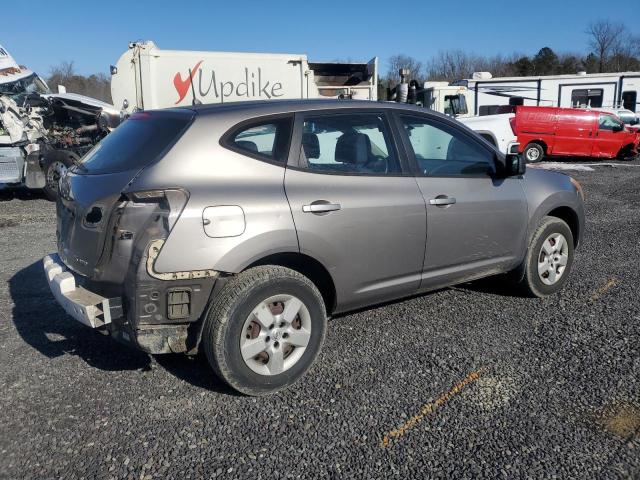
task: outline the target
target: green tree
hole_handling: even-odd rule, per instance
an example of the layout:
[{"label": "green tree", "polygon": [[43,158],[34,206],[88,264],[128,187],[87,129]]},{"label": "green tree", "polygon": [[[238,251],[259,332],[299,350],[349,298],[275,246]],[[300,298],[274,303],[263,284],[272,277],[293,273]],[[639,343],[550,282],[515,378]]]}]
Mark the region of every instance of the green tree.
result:
[{"label": "green tree", "polygon": [[548,47],[543,47],[535,56],[533,59],[534,70],[536,75],[551,75],[556,73],[559,69],[559,62],[558,57],[552,49]]},{"label": "green tree", "polygon": [[533,75],[535,70],[534,65],[530,58],[527,56],[523,56],[516,60],[513,64],[513,68],[517,76],[528,76]]}]

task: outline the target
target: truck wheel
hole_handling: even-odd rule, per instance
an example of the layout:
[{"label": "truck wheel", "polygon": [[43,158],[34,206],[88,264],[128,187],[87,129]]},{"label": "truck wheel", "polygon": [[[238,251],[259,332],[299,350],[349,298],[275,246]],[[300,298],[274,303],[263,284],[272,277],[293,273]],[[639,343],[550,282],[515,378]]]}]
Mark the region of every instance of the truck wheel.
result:
[{"label": "truck wheel", "polygon": [[536,230],[530,242],[526,257],[520,271],[524,270],[518,285],[526,295],[540,298],[554,294],[561,290],[568,280],[574,257],[574,245],[572,232],[567,224],[557,217],[545,216]]},{"label": "truck wheel", "polygon": [[529,143],[525,148],[523,152],[524,157],[527,163],[536,163],[540,161],[544,158],[544,149],[540,144],[536,143]]},{"label": "truck wheel", "polygon": [[44,190],[45,194],[50,201],[56,201],[58,197],[58,188],[59,180],[76,161],[78,158],[73,152],[55,151],[48,154],[45,158],[43,164],[43,168],[45,176],[45,185]]},{"label": "truck wheel", "polygon": [[320,292],[310,280],[296,271],[278,266],[259,266],[241,273],[227,283],[211,306],[204,323],[202,341],[207,358],[215,373],[234,389],[247,395],[258,396],[273,393],[294,383],[307,371],[317,356],[324,340],[327,322],[324,303]]},{"label": "truck wheel", "polygon": [[628,146],[623,147],[618,154],[616,158],[619,160],[626,161],[632,161],[638,158],[638,154],[634,153],[633,147],[632,145],[628,145]]}]

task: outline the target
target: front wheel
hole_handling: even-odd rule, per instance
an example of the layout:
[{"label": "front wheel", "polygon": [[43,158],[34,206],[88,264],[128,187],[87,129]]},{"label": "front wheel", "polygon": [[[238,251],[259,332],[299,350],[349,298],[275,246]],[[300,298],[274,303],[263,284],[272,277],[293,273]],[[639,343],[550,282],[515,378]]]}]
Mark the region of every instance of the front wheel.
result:
[{"label": "front wheel", "polygon": [[45,176],[45,185],[44,190],[45,194],[50,201],[56,201],[59,193],[59,181],[69,168],[74,165],[78,157],[71,152],[59,151],[54,151],[49,154],[46,157],[43,164],[43,168]]},{"label": "front wheel", "polygon": [[294,383],[308,370],[319,353],[326,331],[326,316],[324,302],[317,288],[308,278],[293,270],[278,266],[260,266],[248,270],[231,279],[214,302],[205,320],[202,342],[209,362],[216,374],[234,389],[245,394],[258,396],[276,392]]},{"label": "front wheel", "polygon": [[541,161],[544,157],[545,152],[543,148],[540,144],[534,143],[530,143],[524,149],[523,153],[525,160],[529,163],[536,163]]},{"label": "front wheel", "polygon": [[524,272],[519,284],[524,293],[530,296],[543,297],[554,294],[561,290],[567,281],[574,260],[574,244],[572,232],[567,224],[559,218],[547,216],[542,221],[536,230],[531,240],[523,266]]}]

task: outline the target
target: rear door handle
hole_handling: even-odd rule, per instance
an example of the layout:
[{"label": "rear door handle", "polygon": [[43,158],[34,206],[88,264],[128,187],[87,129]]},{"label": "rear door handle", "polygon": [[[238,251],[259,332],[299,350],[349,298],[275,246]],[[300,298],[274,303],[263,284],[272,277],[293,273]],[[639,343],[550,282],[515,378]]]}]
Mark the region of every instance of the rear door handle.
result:
[{"label": "rear door handle", "polygon": [[308,205],[303,205],[302,210],[307,213],[322,213],[340,210],[341,206],[340,204],[328,203],[318,203],[314,202]]},{"label": "rear door handle", "polygon": [[451,205],[456,203],[456,199],[453,197],[441,196],[437,196],[437,197],[429,200],[430,205],[442,206]]}]

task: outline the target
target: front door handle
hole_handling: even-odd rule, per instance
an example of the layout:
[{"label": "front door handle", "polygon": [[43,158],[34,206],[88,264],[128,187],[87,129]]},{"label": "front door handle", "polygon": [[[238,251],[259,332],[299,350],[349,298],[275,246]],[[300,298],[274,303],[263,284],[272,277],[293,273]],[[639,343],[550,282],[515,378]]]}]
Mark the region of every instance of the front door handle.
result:
[{"label": "front door handle", "polygon": [[314,202],[308,205],[303,205],[302,210],[307,213],[323,213],[340,210],[341,206],[340,204],[328,203],[318,203]]},{"label": "front door handle", "polygon": [[435,198],[429,200],[430,205],[443,206],[451,205],[456,203],[456,199],[454,197],[450,197],[442,195],[440,195]]}]

